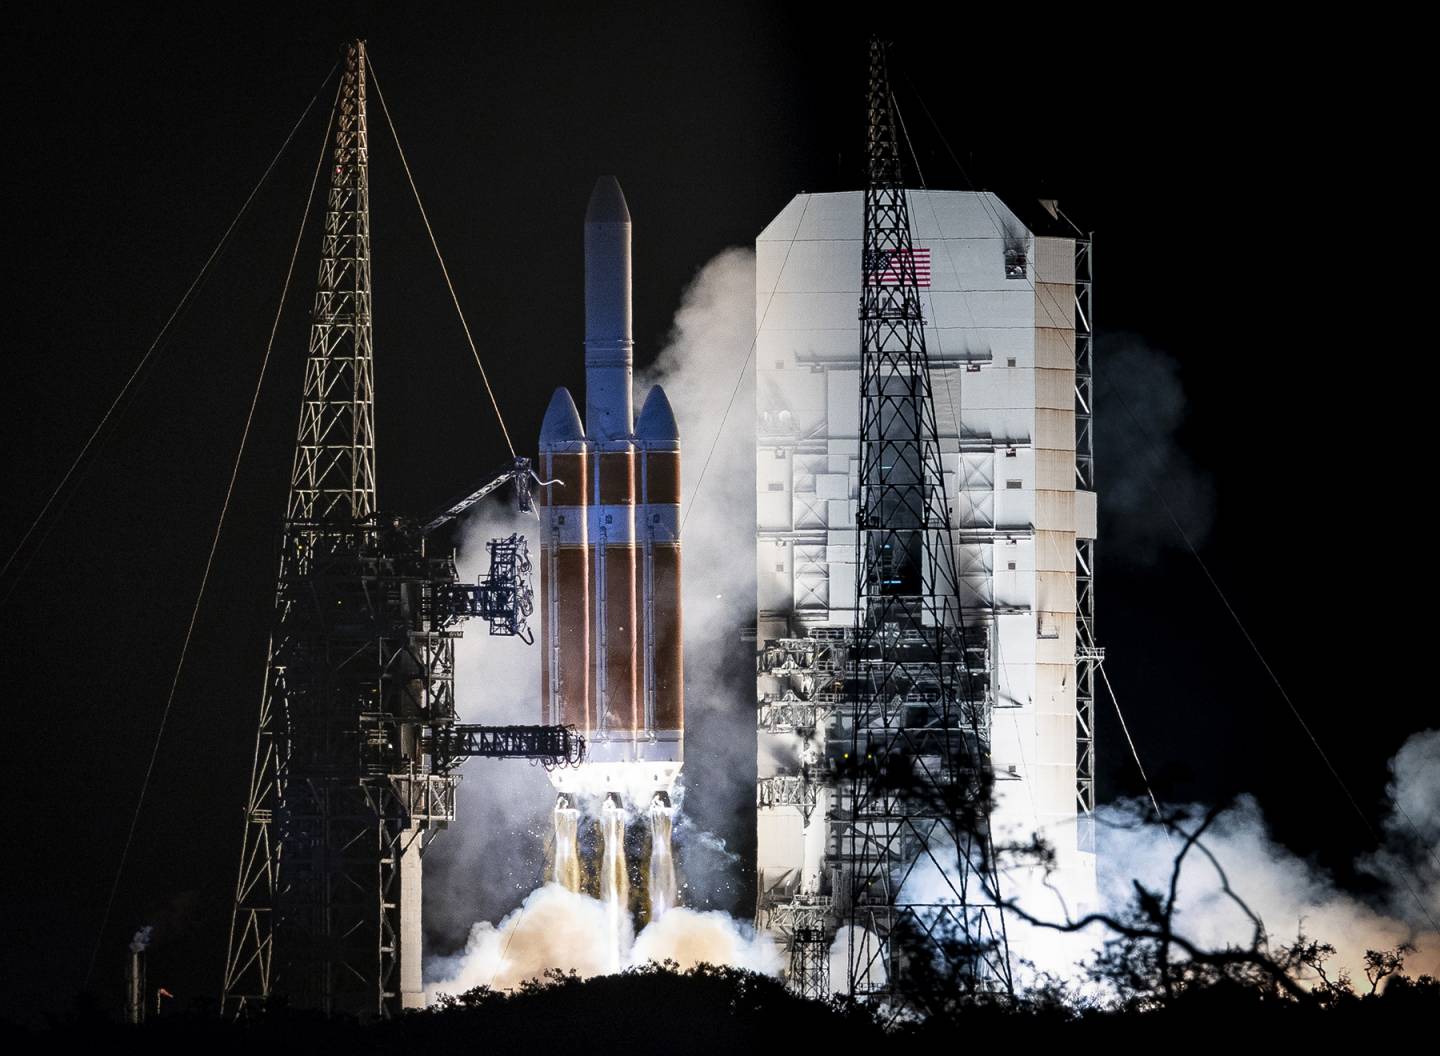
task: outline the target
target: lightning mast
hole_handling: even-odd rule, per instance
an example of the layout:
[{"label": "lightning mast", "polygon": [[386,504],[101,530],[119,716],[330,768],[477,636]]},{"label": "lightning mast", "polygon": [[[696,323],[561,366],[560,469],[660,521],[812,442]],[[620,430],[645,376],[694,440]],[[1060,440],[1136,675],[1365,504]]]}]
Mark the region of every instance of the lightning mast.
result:
[{"label": "lightning mast", "polygon": [[530,568],[523,536],[491,543],[491,573],[478,584],[460,584],[453,557],[427,554],[425,538],[504,482],[514,482],[519,507],[530,510],[530,462],[516,457],[478,491],[425,522],[377,514],[365,44],[348,44],[334,118],[335,130],[321,257],[264,684],[225,970],[224,1011],[239,1014],[279,993],[293,1006],[373,1018],[421,1004],[421,850],[454,816],[455,767],[467,756],[533,758],[550,765],[576,762],[584,750],[566,727],[489,728],[457,724],[454,691],[454,625],[469,617],[487,619],[492,633],[530,638],[523,619],[531,613]]},{"label": "lightning mast", "polygon": [[[367,128],[364,43],[348,45],[339,96],[320,265],[277,585],[275,626],[267,664],[224,986],[225,1003],[233,1012],[269,996],[283,977],[283,990],[298,1004],[328,1011],[367,1011],[390,996],[376,974],[376,954],[395,951],[394,921],[384,894],[405,851],[387,788],[366,773],[371,738],[360,739],[360,714],[380,711],[388,648],[364,641],[376,611],[344,588],[358,583],[356,559],[377,540]],[[331,653],[340,636],[357,639],[353,657]],[[366,732],[385,737],[384,725],[371,721]],[[447,792],[422,775],[425,792]]]},{"label": "lightning mast", "polygon": [[871,41],[869,54],[867,163],[861,305],[860,452],[856,621],[846,661],[850,743],[848,807],[837,814],[837,843],[851,866],[844,921],[849,925],[849,984],[851,993],[895,1006],[914,1005],[927,977],[957,978],[975,989],[1009,989],[1010,971],[986,816],[990,705],[988,628],[967,620],[961,604],[950,512],[936,423],[907,197],[902,178],[896,117],[882,42]]}]

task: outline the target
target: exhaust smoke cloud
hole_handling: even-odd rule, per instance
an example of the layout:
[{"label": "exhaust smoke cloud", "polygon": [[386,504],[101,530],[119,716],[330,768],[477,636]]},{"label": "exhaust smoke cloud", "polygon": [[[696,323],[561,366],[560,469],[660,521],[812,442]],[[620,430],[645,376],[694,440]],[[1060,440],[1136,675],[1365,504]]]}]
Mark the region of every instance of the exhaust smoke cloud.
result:
[{"label": "exhaust smoke cloud", "polygon": [[[1357,871],[1374,878],[1377,890],[1363,897],[1344,890],[1331,875],[1274,840],[1256,800],[1243,795],[1205,832],[1201,843],[1213,855],[1230,887],[1263,922],[1270,955],[1303,936],[1336,948],[1326,970],[1333,980],[1342,969],[1362,980],[1367,950],[1385,951],[1407,942],[1416,948],[1405,960],[1408,973],[1440,975],[1440,866],[1434,851],[1440,844],[1440,729],[1410,736],[1391,762],[1390,796],[1397,806],[1383,826],[1384,846],[1356,861]],[[1040,871],[1003,849],[1004,843],[1027,842],[1013,834],[998,842],[1001,898],[1041,921],[1059,924],[1098,912],[1120,921],[1134,901],[1136,881],[1164,898],[1184,836],[1163,831],[1148,800],[1124,800],[1097,809],[1098,903],[1067,902]],[[1016,986],[1023,990],[1049,978],[1062,980],[1097,1000],[1112,996],[1091,981],[1084,968],[1115,934],[1099,921],[1078,932],[1059,932],[1008,914],[1006,926]],[[1177,890],[1175,932],[1204,950],[1251,947],[1255,923],[1224,891],[1222,878],[1204,854],[1194,850],[1186,857]],[[902,889],[902,901],[938,906],[955,904],[954,844],[915,864]],[[842,927],[831,950],[831,988],[846,989],[848,931]],[[1160,804],[1167,817],[1191,818],[1180,827],[1191,830],[1207,813],[1204,807]]]},{"label": "exhaust smoke cloud", "polygon": [[650,368],[636,374],[637,393],[663,384],[682,431],[682,475],[684,644],[688,747],[676,803],[675,838],[682,857],[679,900],[686,905],[749,913],[753,897],[734,849],[747,850],[754,840],[755,739],[753,647],[740,636],[754,618],[754,375],[751,355],[754,339],[754,252],[747,247],[725,250],[701,267],[685,291],[666,346]]},{"label": "exhaust smoke cloud", "polygon": [[727,965],[773,974],[780,970],[780,955],[771,940],[721,912],[674,908],[633,937],[627,915],[620,921],[622,942],[618,962],[611,941],[611,917],[606,903],[550,883],[531,893],[521,906],[495,925],[483,921],[474,925],[464,949],[453,957],[433,959],[427,966],[431,980],[425,990],[432,1003],[441,993],[456,994],[482,985],[497,990],[511,989],[556,969],[585,977],[612,973],[622,968],[672,960],[683,970],[705,963]]},{"label": "exhaust smoke cloud", "polygon": [[[1384,950],[1409,942],[1417,949],[1405,959],[1409,973],[1440,975],[1440,936],[1433,922],[1440,918],[1440,866],[1434,851],[1440,844],[1440,729],[1411,735],[1391,761],[1389,794],[1396,807],[1383,825],[1384,846],[1356,861],[1357,870],[1375,879],[1377,890],[1362,897],[1342,889],[1328,873],[1275,841],[1255,800],[1244,795],[1209,828],[1202,840],[1224,871],[1231,887],[1264,922],[1270,951],[1295,941],[1298,933],[1336,947],[1327,969],[1332,978],[1342,969],[1363,980],[1366,950]],[[1104,806],[1098,811],[1097,840],[1100,911],[1117,917],[1133,899],[1135,881],[1164,894],[1182,838],[1168,837],[1156,823],[1150,802],[1134,800]],[[1206,949],[1251,945],[1255,925],[1223,891],[1219,873],[1201,854],[1187,856],[1178,891],[1176,931]],[[1076,965],[1089,958],[1110,935],[1097,923],[1082,933],[1066,935],[1014,921],[1009,926],[1012,943],[1034,963],[1018,974],[1032,979],[1039,971],[1077,982],[1082,976]],[[1043,920],[1063,921],[1067,909],[1039,880],[1013,876],[1003,878],[1024,909]],[[1205,809],[1192,805],[1181,811],[1198,822]],[[1079,918],[1088,907],[1070,906],[1068,915]]]}]

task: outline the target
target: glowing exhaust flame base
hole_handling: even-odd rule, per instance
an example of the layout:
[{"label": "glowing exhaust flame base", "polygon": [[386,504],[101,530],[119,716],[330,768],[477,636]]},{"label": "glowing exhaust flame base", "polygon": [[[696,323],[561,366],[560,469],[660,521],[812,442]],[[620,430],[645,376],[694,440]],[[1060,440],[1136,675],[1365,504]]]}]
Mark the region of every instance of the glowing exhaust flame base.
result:
[{"label": "glowing exhaust flame base", "polygon": [[623,942],[629,926],[629,880],[624,851],[625,833],[625,809],[614,795],[606,800],[602,815],[603,858],[600,876],[601,900],[605,904],[613,955],[612,971],[618,971],[621,962]]},{"label": "glowing exhaust flame base", "polygon": [[552,881],[572,892],[578,893],[581,889],[581,869],[578,844],[578,831],[580,812],[568,805],[568,799],[561,797],[554,811],[554,861]]},{"label": "glowing exhaust flame base", "polygon": [[654,760],[638,759],[606,760],[603,742],[598,744],[587,743],[587,761],[577,766],[558,768],[550,772],[549,779],[558,792],[570,797],[572,804],[579,806],[582,801],[598,801],[617,794],[626,808],[633,811],[646,809],[654,795],[663,795],[668,803],[673,799],[682,764],[679,760]]},{"label": "glowing exhaust flame base", "polygon": [[[482,921],[472,927],[464,950],[454,956],[432,959],[427,965],[427,1001],[477,988],[510,990],[555,968],[587,977],[610,974],[649,963],[674,962],[681,972],[702,964],[725,965],[778,976],[785,962],[772,936],[720,911],[698,911],[678,906],[679,878],[672,842],[677,808],[669,793],[656,791],[654,765],[631,763],[588,774],[569,771],[567,786],[602,790],[614,785],[645,789],[630,800],[614,790],[584,797],[577,792],[560,792],[553,810],[554,850],[548,880],[497,925]],[[627,824],[632,820],[649,824],[649,861],[646,869],[643,832],[630,848],[636,864],[635,883],[644,886],[649,920],[637,935],[631,913],[632,878],[625,848]],[[670,785],[680,766],[672,764]]]},{"label": "glowing exhaust flame base", "polygon": [[651,832],[651,852],[649,874],[649,901],[650,919],[653,923],[676,905],[678,892],[677,878],[672,849],[673,808],[658,795],[652,802],[649,813]]},{"label": "glowing exhaust flame base", "polygon": [[618,967],[609,932],[611,919],[603,902],[550,883],[531,893],[522,905],[496,924],[481,921],[472,927],[464,950],[452,957],[433,959],[428,966],[427,998],[432,1002],[441,994],[459,994],[478,986],[503,991],[544,976],[547,970],[573,971],[587,978],[653,962],[674,961],[681,972],[701,964],[725,965],[775,975],[785,963],[771,936],[721,912],[673,908],[632,938],[627,914],[621,921],[623,942]]}]

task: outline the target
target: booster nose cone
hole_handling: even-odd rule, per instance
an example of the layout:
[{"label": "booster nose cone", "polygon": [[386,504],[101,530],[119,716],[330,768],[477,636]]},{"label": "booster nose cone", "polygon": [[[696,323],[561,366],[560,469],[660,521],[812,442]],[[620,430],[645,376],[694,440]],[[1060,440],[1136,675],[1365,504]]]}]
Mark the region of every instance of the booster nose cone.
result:
[{"label": "booster nose cone", "polygon": [[585,224],[604,223],[631,223],[631,218],[623,192],[616,178],[612,175],[600,176],[593,188],[585,218]]},{"label": "booster nose cone", "polygon": [[662,387],[656,384],[650,391],[645,401],[636,426],[637,439],[642,443],[655,443],[678,442],[680,438],[678,427],[671,405]]},{"label": "booster nose cone", "polygon": [[578,442],[584,440],[584,430],[577,408],[567,388],[561,387],[556,390],[549,404],[543,420],[539,440],[542,448],[564,443]]}]

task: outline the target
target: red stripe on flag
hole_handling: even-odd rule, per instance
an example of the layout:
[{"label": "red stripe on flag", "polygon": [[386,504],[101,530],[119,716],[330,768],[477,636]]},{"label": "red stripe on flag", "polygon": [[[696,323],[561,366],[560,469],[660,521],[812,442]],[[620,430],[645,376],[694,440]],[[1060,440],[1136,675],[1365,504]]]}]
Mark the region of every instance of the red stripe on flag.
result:
[{"label": "red stripe on flag", "polygon": [[889,255],[880,267],[867,276],[867,284],[878,285],[900,285],[906,269],[902,266],[907,255],[913,268],[916,284],[920,287],[929,287],[931,282],[931,260],[929,248],[917,248],[909,251],[898,251]]}]

